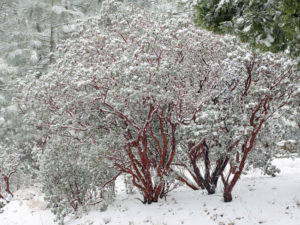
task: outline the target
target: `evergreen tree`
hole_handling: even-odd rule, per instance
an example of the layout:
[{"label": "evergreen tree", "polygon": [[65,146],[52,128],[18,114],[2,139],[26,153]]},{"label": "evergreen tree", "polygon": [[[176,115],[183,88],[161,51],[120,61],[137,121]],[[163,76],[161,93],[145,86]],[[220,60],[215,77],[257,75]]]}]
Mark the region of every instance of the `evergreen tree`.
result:
[{"label": "evergreen tree", "polygon": [[300,40],[299,36],[300,28],[300,2],[292,0],[216,0],[201,0],[196,7],[196,21],[198,25],[218,33],[231,33],[239,36],[242,41],[249,42],[252,46],[257,47],[263,50],[275,52],[286,51],[292,56],[296,57],[300,57]]}]

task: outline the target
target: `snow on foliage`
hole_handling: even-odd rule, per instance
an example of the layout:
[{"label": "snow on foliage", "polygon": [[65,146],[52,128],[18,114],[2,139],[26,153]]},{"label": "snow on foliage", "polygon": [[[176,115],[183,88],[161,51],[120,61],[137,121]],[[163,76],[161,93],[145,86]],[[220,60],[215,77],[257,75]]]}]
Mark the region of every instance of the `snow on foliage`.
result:
[{"label": "snow on foliage", "polygon": [[0,145],[0,200],[4,199],[6,202],[9,198],[13,196],[13,190],[11,186],[11,180],[12,180],[15,173],[17,172],[18,166],[20,163],[20,156],[17,152],[17,147],[11,143],[10,142],[10,146],[4,145]]},{"label": "snow on foliage", "polygon": [[[123,173],[130,174],[133,183],[143,196],[142,202],[150,204],[167,195],[174,185],[174,179],[178,179],[194,189],[205,188],[213,194],[219,177],[224,185],[224,201],[231,201],[231,193],[244,168],[249,153],[254,150],[258,134],[263,131],[267,121],[276,113],[284,115],[284,106],[293,100],[294,87],[299,81],[293,61],[281,55],[253,53],[231,36],[218,36],[195,27],[192,20],[184,14],[176,15],[152,12],[127,5],[117,1],[104,1],[99,16],[78,23],[78,31],[73,37],[57,47],[58,57],[52,71],[36,79],[36,74],[28,75],[27,80],[20,84],[25,97],[21,100],[27,106],[27,110],[35,113],[28,116],[28,121],[48,133],[46,150],[52,152],[63,143],[71,143],[63,150],[68,154],[77,154],[78,143],[102,159],[98,162],[99,168],[105,163]],[[191,173],[194,183],[178,172],[182,168]]]},{"label": "snow on foliage", "polygon": [[252,47],[258,48],[264,51],[281,52],[285,52],[298,60],[299,64],[299,38],[300,22],[299,15],[300,5],[299,1],[289,0],[250,0],[230,0],[232,1],[224,0],[199,0],[196,9],[195,17],[198,24],[206,29],[208,29],[218,33],[230,33],[236,35],[244,42],[250,43]]}]

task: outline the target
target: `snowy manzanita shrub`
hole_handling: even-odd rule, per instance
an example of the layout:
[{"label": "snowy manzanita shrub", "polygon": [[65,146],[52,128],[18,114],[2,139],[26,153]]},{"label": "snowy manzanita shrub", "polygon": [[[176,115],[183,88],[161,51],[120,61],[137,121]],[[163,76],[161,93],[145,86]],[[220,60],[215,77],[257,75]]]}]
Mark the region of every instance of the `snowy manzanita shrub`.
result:
[{"label": "snowy manzanita shrub", "polygon": [[25,126],[19,126],[22,117],[20,115],[18,118],[18,113],[14,111],[16,108],[11,106],[3,107],[0,102],[0,201],[7,202],[14,196],[14,192],[30,182],[34,176],[34,164],[31,157],[31,142],[27,141],[33,136],[25,132],[29,132],[28,131]]},{"label": "snowy manzanita shrub", "polygon": [[[249,52],[244,46],[240,44],[232,37],[223,37],[224,45],[227,45],[227,57],[219,65],[223,75],[219,78],[223,81],[215,85],[212,91],[212,96],[210,100],[205,102],[203,106],[203,110],[196,115],[193,123],[188,126],[181,126],[184,137],[184,142],[181,142],[181,148],[187,152],[187,157],[181,161],[189,160],[189,165],[182,163],[193,178],[195,183],[188,182],[189,186],[196,189],[197,185],[202,188],[206,188],[209,194],[215,193],[215,188],[220,177],[224,186],[224,201],[232,201],[231,191],[240,177],[245,167],[248,156],[254,158],[259,151],[265,152],[263,156],[268,154],[262,145],[255,145],[258,143],[264,143],[265,135],[275,143],[279,132],[276,128],[273,123],[277,123],[274,115],[283,117],[297,116],[287,114],[289,106],[293,105],[295,91],[296,87],[299,83],[299,72],[296,67],[296,63],[281,55],[276,55],[269,53],[262,54]],[[183,175],[180,177],[186,182],[189,180]],[[265,126],[271,126],[269,130]],[[260,136],[260,142],[257,142]],[[268,160],[268,156],[264,159]]]},{"label": "snowy manzanita shrub", "polygon": [[33,123],[45,130],[49,130],[52,139],[57,137],[64,138],[72,138],[79,142],[94,143],[97,153],[109,152],[109,159],[122,172],[131,175],[133,184],[142,192],[144,204],[158,201],[158,197],[164,197],[172,187],[170,183],[173,179],[171,167],[177,148],[177,130],[180,125],[189,123],[202,108],[203,103],[211,96],[211,88],[219,81],[219,61],[218,52],[225,52],[224,46],[215,35],[196,29],[191,20],[183,16],[177,17],[170,15],[153,13],[125,6],[121,3],[112,1],[111,3],[104,2],[100,16],[93,18],[79,24],[80,29],[78,34],[58,47],[59,56],[52,72],[37,79],[33,76],[27,76],[30,83],[22,88],[26,96],[24,101],[28,108],[34,110],[34,116],[29,116]]},{"label": "snowy manzanita shrub", "polygon": [[[230,168],[226,175],[224,174],[225,170],[221,172],[221,176],[224,187],[224,201],[231,201],[231,192],[243,170],[249,153],[255,149],[255,145],[259,134],[263,131],[264,126],[271,125],[266,123],[274,118],[274,114],[278,114],[283,117],[290,116],[288,108],[292,106],[293,104],[296,87],[299,83],[299,72],[297,69],[296,63],[281,55],[276,56],[270,53],[260,54],[255,54],[249,57],[246,53],[240,53],[240,57],[245,67],[240,68],[244,77],[239,80],[235,79],[231,80],[235,86],[228,90],[229,102],[227,97],[220,101],[220,104],[228,103],[230,106],[224,110],[225,115],[220,122],[218,129],[222,128],[222,124],[226,119],[225,132],[230,133],[226,136],[232,138],[231,142],[222,142],[227,144],[227,156]],[[276,134],[280,131],[271,128],[269,133],[264,133],[276,141]],[[234,116],[233,113],[241,117]],[[261,134],[261,139],[265,139]],[[276,120],[271,121],[276,123]]]},{"label": "snowy manzanita shrub", "polygon": [[19,168],[18,168],[20,164],[20,157],[17,153],[19,149],[12,143],[11,142],[11,146],[5,145],[0,145],[0,201],[2,200],[6,201],[10,198],[8,197],[13,197],[13,192],[16,188],[15,183],[12,181]]},{"label": "snowy manzanita shrub", "polygon": [[62,223],[65,216],[70,213],[79,212],[90,205],[96,205],[105,209],[110,200],[109,197],[113,197],[112,189],[105,183],[115,176],[115,170],[108,168],[111,166],[104,162],[101,155],[93,149],[95,146],[84,144],[70,140],[63,139],[59,142],[51,144],[51,149],[47,148],[40,162],[40,181],[42,185],[42,189],[45,194],[45,199],[49,202],[49,206],[52,208],[52,212],[56,215],[56,219]]},{"label": "snowy manzanita shrub", "polygon": [[[58,58],[52,72],[37,79],[32,75],[27,78],[28,85],[23,85],[24,98],[23,103],[34,112],[34,117],[29,116],[29,120],[44,130],[49,131],[51,142],[60,141],[66,138],[93,146],[94,151],[103,156],[122,172],[130,175],[133,183],[142,193],[144,203],[152,203],[165,196],[172,187],[174,175],[192,188],[203,187],[212,193],[220,176],[224,184],[224,193],[225,201],[231,200],[231,192],[244,167],[249,152],[253,149],[257,135],[268,119],[292,97],[296,74],[289,60],[269,54],[252,54],[233,38],[217,36],[196,28],[191,20],[184,15],[159,14],[127,6],[117,1],[104,2],[100,15],[85,22],[79,22],[79,29],[78,33],[58,47]],[[180,167],[190,172],[198,185],[190,183],[185,176],[179,173]],[[205,174],[201,174],[200,168],[203,163]]]}]

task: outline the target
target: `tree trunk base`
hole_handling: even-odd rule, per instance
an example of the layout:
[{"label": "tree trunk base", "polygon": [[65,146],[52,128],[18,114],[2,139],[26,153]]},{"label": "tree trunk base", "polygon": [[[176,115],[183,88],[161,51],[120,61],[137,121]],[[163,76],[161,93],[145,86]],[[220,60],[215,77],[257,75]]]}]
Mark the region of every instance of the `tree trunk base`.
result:
[{"label": "tree trunk base", "polygon": [[215,190],[206,190],[208,191],[208,195],[210,195],[215,194]]},{"label": "tree trunk base", "polygon": [[224,200],[224,202],[231,202],[232,200],[232,194],[229,192],[224,192],[223,196]]}]

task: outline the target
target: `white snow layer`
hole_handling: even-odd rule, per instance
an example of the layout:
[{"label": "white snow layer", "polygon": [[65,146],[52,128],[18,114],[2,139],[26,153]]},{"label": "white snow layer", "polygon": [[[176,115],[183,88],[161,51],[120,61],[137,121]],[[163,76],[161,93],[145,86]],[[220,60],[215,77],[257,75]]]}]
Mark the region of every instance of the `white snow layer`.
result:
[{"label": "white snow layer", "polygon": [[[261,175],[259,171],[254,171],[240,180],[233,191],[233,201],[225,204],[222,200],[221,184],[215,195],[207,195],[205,191],[195,191],[185,188],[181,188],[176,190],[169,195],[167,199],[150,205],[144,205],[137,199],[138,195],[126,195],[123,187],[118,192],[115,201],[108,207],[107,211],[103,212],[95,210],[88,213],[80,218],[73,216],[66,219],[65,225],[100,225],[104,224],[113,225],[121,224],[128,225],[177,225],[181,224],[188,225],[229,225],[252,225],[256,224],[271,225],[300,225],[300,158],[293,159],[279,159],[275,160],[275,165],[279,167],[282,172],[275,178]],[[4,212],[0,214],[0,225],[55,225],[58,223],[53,222],[54,218],[49,209],[47,209],[41,193],[37,187],[30,187],[30,188],[18,191],[14,199],[3,208]]]}]

